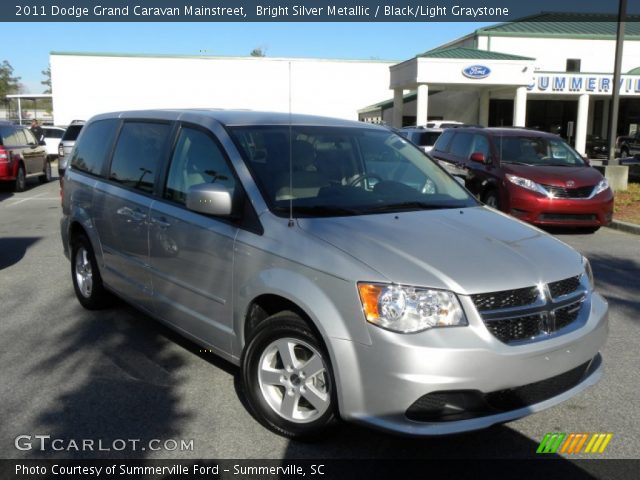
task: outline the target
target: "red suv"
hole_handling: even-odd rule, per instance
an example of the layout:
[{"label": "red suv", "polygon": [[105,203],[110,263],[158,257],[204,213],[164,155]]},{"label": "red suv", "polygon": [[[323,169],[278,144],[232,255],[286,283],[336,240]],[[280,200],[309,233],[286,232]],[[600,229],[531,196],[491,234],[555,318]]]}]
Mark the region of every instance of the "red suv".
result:
[{"label": "red suv", "polygon": [[38,177],[41,182],[51,181],[51,165],[47,158],[46,149],[38,143],[35,137],[28,128],[6,122],[0,122],[0,182],[11,182],[15,191],[23,191],[26,187],[26,181],[28,177]]},{"label": "red suv", "polygon": [[510,214],[524,221],[542,226],[568,226],[581,227],[593,231],[611,222],[613,209],[613,194],[605,178],[573,149],[558,136],[540,131],[517,128],[488,128],[475,127],[446,130],[439,138],[430,153],[450,172],[465,178],[466,187],[486,204]]}]

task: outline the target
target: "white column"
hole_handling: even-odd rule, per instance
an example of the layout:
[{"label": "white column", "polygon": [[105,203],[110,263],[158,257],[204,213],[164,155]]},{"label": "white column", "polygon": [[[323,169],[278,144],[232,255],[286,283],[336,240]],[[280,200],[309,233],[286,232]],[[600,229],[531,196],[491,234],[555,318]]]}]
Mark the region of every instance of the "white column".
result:
[{"label": "white column", "polygon": [[19,124],[22,125],[22,114],[21,99],[22,98],[18,97],[18,114]]},{"label": "white column", "polygon": [[580,154],[585,154],[587,130],[589,109],[589,95],[586,94],[579,95],[576,127],[575,132],[575,148]]},{"label": "white column", "polygon": [[526,119],[526,109],[527,91],[525,86],[517,87],[515,94],[514,100],[513,121],[513,126],[520,127],[524,127]]},{"label": "white column", "polygon": [[416,126],[425,126],[427,122],[428,118],[428,85],[424,84],[419,84],[417,90],[416,120]]},{"label": "white column", "polygon": [[480,94],[479,102],[478,123],[483,126],[487,127],[489,122],[489,112],[490,98],[490,94],[489,90],[482,90]]},{"label": "white column", "polygon": [[404,107],[403,100],[403,89],[394,88],[393,107],[393,115],[392,126],[396,128],[401,128],[402,126],[403,111]]}]

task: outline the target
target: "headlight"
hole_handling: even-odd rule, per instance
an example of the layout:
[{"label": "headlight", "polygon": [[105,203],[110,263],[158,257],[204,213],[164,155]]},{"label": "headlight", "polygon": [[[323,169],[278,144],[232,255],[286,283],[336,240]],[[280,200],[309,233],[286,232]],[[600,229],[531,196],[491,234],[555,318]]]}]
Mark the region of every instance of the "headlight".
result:
[{"label": "headlight", "polygon": [[468,324],[461,306],[455,294],[448,291],[427,289],[405,286],[381,284],[358,283],[358,289],[364,312],[367,321],[380,327],[402,333],[411,333],[437,327],[463,326]]},{"label": "headlight", "polygon": [[549,197],[550,193],[543,187],[539,184],[529,179],[510,174],[506,174],[506,178],[512,183],[523,188],[536,192]]},{"label": "headlight", "polygon": [[609,187],[609,183],[607,179],[603,178],[596,186],[593,192],[592,191],[592,196],[595,196],[600,193],[608,189]]},{"label": "headlight", "polygon": [[595,287],[595,283],[593,274],[591,266],[589,260],[585,257],[583,255],[582,260],[583,265],[588,281],[590,290],[593,290]]}]

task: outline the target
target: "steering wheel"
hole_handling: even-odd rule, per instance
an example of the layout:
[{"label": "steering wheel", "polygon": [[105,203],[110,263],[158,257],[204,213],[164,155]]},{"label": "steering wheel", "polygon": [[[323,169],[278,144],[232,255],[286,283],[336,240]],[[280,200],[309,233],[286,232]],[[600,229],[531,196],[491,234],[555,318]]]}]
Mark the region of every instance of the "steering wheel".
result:
[{"label": "steering wheel", "polygon": [[354,186],[360,183],[364,180],[368,178],[376,179],[379,181],[383,181],[383,178],[377,174],[373,173],[362,173],[364,174],[359,174],[348,183],[348,186]]}]

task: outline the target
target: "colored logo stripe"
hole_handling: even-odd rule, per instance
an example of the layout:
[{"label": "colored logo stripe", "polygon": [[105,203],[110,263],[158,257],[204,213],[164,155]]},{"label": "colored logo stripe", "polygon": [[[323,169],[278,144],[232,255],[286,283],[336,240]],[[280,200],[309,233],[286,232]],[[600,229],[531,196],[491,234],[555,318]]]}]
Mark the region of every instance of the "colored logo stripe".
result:
[{"label": "colored logo stripe", "polygon": [[[552,432],[546,434],[537,449],[536,453],[541,454],[553,454],[558,453],[567,454],[592,453],[590,454],[604,453],[613,436],[613,433],[572,433]],[[583,453],[583,448],[586,443],[586,447]]]}]

